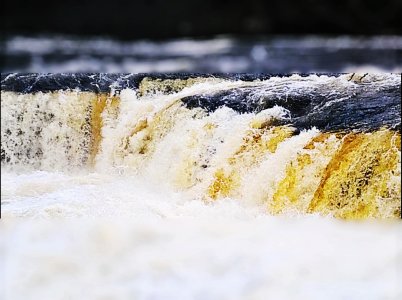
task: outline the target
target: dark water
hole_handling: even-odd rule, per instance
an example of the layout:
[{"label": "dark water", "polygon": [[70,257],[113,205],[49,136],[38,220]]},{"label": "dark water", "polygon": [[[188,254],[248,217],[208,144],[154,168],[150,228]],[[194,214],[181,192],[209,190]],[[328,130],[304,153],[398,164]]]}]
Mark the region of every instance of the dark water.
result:
[{"label": "dark water", "polygon": [[213,73],[239,73],[243,72],[252,73],[331,72],[400,72],[402,68],[402,36],[352,37],[344,36],[336,37],[309,36],[299,37],[282,36],[272,37],[252,37],[248,39],[239,39],[231,37],[218,37],[211,39],[185,39],[157,42],[144,40],[140,41],[120,41],[107,38],[94,38],[84,39],[76,37],[42,37],[32,38],[17,36],[3,41],[0,51],[1,72],[33,72],[46,73],[75,72],[140,73],[156,72],[161,73],[188,72]]}]

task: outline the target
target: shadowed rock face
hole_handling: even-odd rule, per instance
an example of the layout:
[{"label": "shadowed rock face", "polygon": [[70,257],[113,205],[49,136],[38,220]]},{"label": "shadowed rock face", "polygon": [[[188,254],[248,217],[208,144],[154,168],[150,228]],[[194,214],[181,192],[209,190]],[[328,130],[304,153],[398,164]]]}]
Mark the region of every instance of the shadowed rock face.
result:
[{"label": "shadowed rock face", "polygon": [[[203,78],[217,78],[231,82],[239,80],[249,82],[249,85],[235,88],[223,88],[217,91],[191,95],[181,99],[185,106],[189,108],[199,107],[211,113],[224,105],[240,113],[258,112],[276,106],[281,106],[289,112],[286,120],[281,120],[279,125],[289,124],[299,129],[306,129],[314,127],[326,131],[347,131],[351,130],[370,131],[385,127],[395,130],[400,130],[401,118],[401,98],[400,77],[391,74],[387,80],[374,75],[332,74],[325,75],[326,80],[317,80],[319,76],[306,74],[295,77],[290,75],[256,74],[183,74],[38,74],[1,74],[1,90],[27,93],[44,92],[75,89],[98,93],[104,93],[115,92],[126,88],[138,90],[145,77],[148,82],[155,81],[156,88],[160,82],[171,80],[181,80]],[[275,78],[284,78],[287,80],[276,83]],[[172,92],[178,91],[172,88]]]}]

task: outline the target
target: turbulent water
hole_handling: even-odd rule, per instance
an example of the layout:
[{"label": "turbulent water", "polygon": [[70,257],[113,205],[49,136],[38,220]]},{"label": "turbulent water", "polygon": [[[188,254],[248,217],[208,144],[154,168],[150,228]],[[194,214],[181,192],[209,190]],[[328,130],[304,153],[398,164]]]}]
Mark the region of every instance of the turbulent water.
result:
[{"label": "turbulent water", "polygon": [[[402,239],[399,220],[379,221],[399,218],[401,211],[401,182],[400,121],[400,104],[395,104],[394,89],[400,94],[400,75],[387,74],[354,76],[348,74],[339,76],[304,76],[276,77],[250,81],[208,77],[160,80],[142,79],[137,88],[111,87],[110,91],[98,93],[76,89],[21,93],[11,89],[2,91],[1,109],[2,161],[1,199],[3,216],[1,249],[4,258],[1,274],[5,299],[67,299],[83,297],[89,299],[196,299],[334,298],[398,299],[402,294],[399,283],[401,278]],[[359,106],[359,99],[369,99],[372,91],[385,92],[382,101],[386,106],[380,115],[370,106]],[[376,219],[371,221],[343,223],[331,217],[343,219]],[[309,100],[297,98],[301,95],[325,94],[325,101],[316,96]]]},{"label": "turbulent water", "polygon": [[[398,94],[399,75],[371,75],[362,83],[351,82],[350,75],[294,77],[274,77],[261,81],[226,80],[221,78],[198,78],[183,80],[151,80],[144,78],[137,89],[112,90],[110,94],[79,91],[63,91],[27,93],[2,92],[2,159],[4,168],[16,173],[37,170],[50,172],[55,171],[112,173],[135,175],[157,185],[165,185],[189,198],[208,202],[228,197],[253,205],[264,205],[269,213],[323,213],[345,218],[386,217],[400,216],[400,133],[391,128],[400,125],[397,94],[381,100],[387,111],[380,115],[372,112],[372,103],[366,107],[358,106],[359,112],[349,111],[355,109],[353,101],[361,102],[374,87],[392,95],[392,86]],[[323,103],[318,95],[309,100],[305,95],[318,93],[326,97]],[[5,195],[4,214],[9,213],[8,199]],[[346,90],[346,94],[338,94],[337,90]],[[359,93],[359,98],[354,100],[353,93]],[[307,99],[297,99],[300,94]],[[379,106],[374,111],[383,111]]]}]

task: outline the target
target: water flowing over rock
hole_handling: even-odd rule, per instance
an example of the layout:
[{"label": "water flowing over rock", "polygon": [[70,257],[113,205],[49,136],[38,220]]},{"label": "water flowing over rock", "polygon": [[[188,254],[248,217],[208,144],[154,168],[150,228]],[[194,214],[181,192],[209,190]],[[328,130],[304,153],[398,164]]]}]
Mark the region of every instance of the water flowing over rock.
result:
[{"label": "water flowing over rock", "polygon": [[228,198],[264,206],[270,214],[315,213],[343,218],[399,218],[401,211],[401,140],[400,135],[401,113],[401,76],[397,74],[314,74],[274,75],[225,74],[182,74],[1,74],[1,139],[1,153],[2,167],[12,170],[39,170],[72,172],[79,170],[106,172],[118,169],[137,174],[153,182],[167,184],[175,190],[207,202]]}]

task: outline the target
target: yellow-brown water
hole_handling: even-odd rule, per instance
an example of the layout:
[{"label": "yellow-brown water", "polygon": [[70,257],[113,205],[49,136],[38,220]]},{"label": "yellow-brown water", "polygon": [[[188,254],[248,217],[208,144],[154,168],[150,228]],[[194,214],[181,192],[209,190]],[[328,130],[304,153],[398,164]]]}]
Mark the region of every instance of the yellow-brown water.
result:
[{"label": "yellow-brown water", "polygon": [[[274,121],[287,115],[283,108],[276,107],[256,113],[240,114],[224,106],[212,113],[207,113],[199,108],[188,109],[179,101],[182,97],[212,89],[241,86],[249,83],[200,80],[165,82],[151,82],[146,78],[140,87],[140,91],[124,90],[118,95],[98,94],[88,92],[62,91],[49,93],[21,94],[10,92],[2,92],[2,146],[9,160],[2,165],[16,169],[67,170],[85,169],[89,171],[105,172],[114,169],[140,176],[155,184],[166,184],[176,191],[205,202],[220,201],[227,197],[250,204],[263,205],[269,214],[303,214],[316,213],[344,219],[383,218],[399,218],[401,211],[401,133],[384,128],[371,132],[321,132],[314,128],[299,133],[292,126],[276,126]],[[174,85],[169,95],[163,94],[170,85]]]}]

